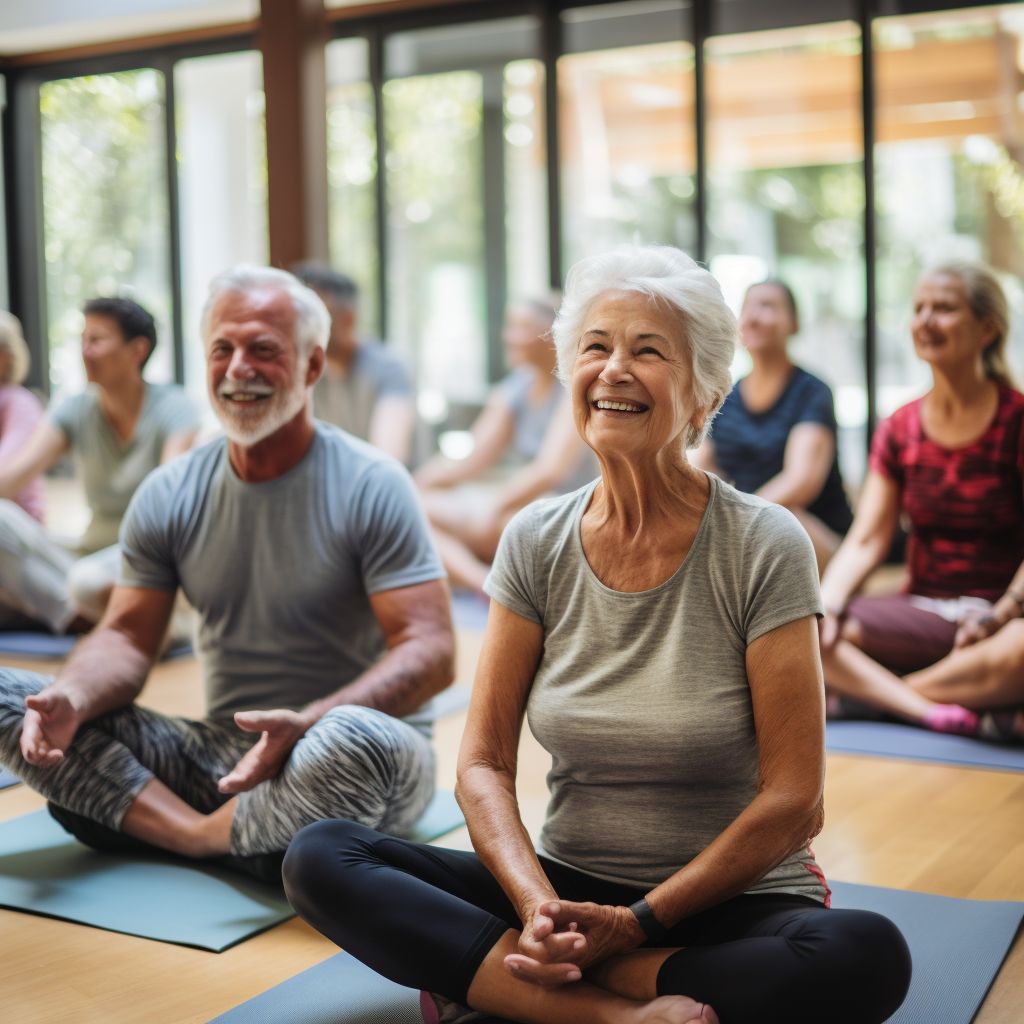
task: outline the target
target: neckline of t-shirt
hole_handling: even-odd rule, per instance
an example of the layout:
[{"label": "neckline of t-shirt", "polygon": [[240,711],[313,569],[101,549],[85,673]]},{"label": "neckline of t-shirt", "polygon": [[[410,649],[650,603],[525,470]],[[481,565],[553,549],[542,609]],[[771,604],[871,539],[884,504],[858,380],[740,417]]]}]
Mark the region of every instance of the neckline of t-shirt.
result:
[{"label": "neckline of t-shirt", "polygon": [[139,437],[139,429],[153,398],[155,385],[143,379],[143,399],[131,438],[123,440],[105,415],[98,387],[94,391],[97,412],[102,423],[121,454],[127,453],[137,444]]},{"label": "neckline of t-shirt", "polygon": [[316,448],[322,443],[321,432],[318,426],[314,433],[313,440],[304,456],[296,464],[280,475],[268,480],[251,482],[243,480],[238,476],[231,463],[227,436],[222,438],[221,457],[226,477],[232,486],[242,489],[260,489],[266,493],[278,486],[283,486],[307,466],[312,464],[311,459]]},{"label": "neckline of t-shirt", "polygon": [[769,416],[776,411],[800,378],[808,372],[801,367],[792,363],[793,369],[783,389],[773,403],[764,409],[757,411],[751,410],[744,399],[740,385],[742,381],[738,381],[735,387],[738,400],[748,417],[759,420]]},{"label": "neckline of t-shirt", "polygon": [[1005,387],[997,382],[997,403],[991,418],[984,428],[975,438],[961,445],[951,446],[938,441],[927,433],[924,426],[922,413],[923,405],[926,395],[921,396],[910,403],[916,423],[916,430],[920,439],[944,452],[955,453],[969,451],[985,438],[988,433],[996,426],[1003,409],[1005,398]]},{"label": "neckline of t-shirt", "polygon": [[573,535],[579,557],[584,567],[584,573],[601,592],[618,598],[631,599],[645,598],[657,594],[676,583],[695,556],[702,543],[712,509],[719,492],[719,483],[714,474],[704,473],[709,483],[708,500],[699,525],[689,549],[677,568],[666,580],[652,588],[640,591],[619,591],[604,584],[594,571],[587,558],[582,541],[582,519],[597,487],[601,482],[600,476],[592,482],[582,495],[576,511]]}]

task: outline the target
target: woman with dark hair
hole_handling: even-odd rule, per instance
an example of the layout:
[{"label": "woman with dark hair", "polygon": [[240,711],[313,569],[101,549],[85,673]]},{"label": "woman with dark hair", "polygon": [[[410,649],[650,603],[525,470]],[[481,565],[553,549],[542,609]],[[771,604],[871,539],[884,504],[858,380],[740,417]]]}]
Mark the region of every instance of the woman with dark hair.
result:
[{"label": "woman with dark hair", "polygon": [[[928,270],[916,285],[911,329],[915,352],[931,369],[933,383],[928,393],[904,406],[879,425],[872,442],[870,465],[852,528],[821,581],[826,615],[820,626],[825,680],[831,692],[938,731],[985,734],[993,722],[975,712],[1015,700],[1012,686],[1003,702],[979,686],[977,703],[959,686],[947,686],[949,669],[904,681],[900,678],[937,663],[953,650],[983,640],[1024,610],[1024,395],[1015,388],[1005,357],[1009,323],[1008,304],[997,279],[987,267],[955,261]],[[906,581],[902,593],[868,597],[855,596],[866,578],[884,558],[900,518],[910,521]]]},{"label": "woman with dark hair", "polygon": [[770,279],[751,286],[746,293],[739,320],[740,340],[752,359],[751,371],[732,388],[713,424],[711,434],[694,459],[696,464],[725,478],[737,488],[785,506],[797,517],[811,538],[820,571],[838,547],[853,518],[837,463],[837,427],[832,392],[826,383],[793,363],[788,352],[788,341],[800,329],[796,301],[790,288],[780,280]]}]

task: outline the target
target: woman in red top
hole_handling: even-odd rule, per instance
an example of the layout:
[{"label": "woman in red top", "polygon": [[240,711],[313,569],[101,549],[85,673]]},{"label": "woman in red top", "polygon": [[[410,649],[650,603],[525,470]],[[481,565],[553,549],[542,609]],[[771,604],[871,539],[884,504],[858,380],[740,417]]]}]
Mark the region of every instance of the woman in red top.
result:
[{"label": "woman in red top", "polygon": [[[997,280],[988,268],[968,263],[947,263],[926,272],[915,289],[912,333],[916,354],[930,366],[934,386],[921,398],[902,407],[880,425],[873,439],[869,470],[853,525],[821,581],[826,614],[820,626],[824,674],[831,693],[857,700],[904,719],[942,731],[976,733],[983,727],[976,712],[960,703],[939,703],[899,678],[937,662],[955,649],[987,636],[1007,620],[1024,613],[1024,533],[1024,397],[1014,386],[1004,357],[1009,327],[1007,301]],[[854,597],[866,578],[882,561],[901,516],[910,523],[906,579],[902,593],[878,597]]]}]

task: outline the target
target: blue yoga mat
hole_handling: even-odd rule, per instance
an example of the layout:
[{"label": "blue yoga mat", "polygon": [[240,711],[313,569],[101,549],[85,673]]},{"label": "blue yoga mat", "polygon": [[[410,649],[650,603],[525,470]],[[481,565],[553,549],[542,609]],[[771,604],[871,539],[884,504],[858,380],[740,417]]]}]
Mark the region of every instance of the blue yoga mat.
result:
[{"label": "blue yoga mat", "polygon": [[[60,659],[66,657],[71,651],[80,637],[31,631],[0,631],[0,655],[4,654],[43,659]],[[166,660],[192,654],[191,644],[181,644],[167,649],[162,657]]]},{"label": "blue yoga mat", "polygon": [[829,751],[844,753],[854,753],[1010,771],[1024,771],[1024,745],[1003,744],[937,732],[898,723],[865,721],[841,721],[827,722],[826,735],[826,746]]},{"label": "blue yoga mat", "polygon": [[[294,915],[280,889],[231,871],[171,858],[104,854],[90,849],[73,839],[43,810],[0,824],[0,907],[54,917],[109,930],[219,952]],[[450,791],[439,791],[414,831],[413,838],[424,843],[463,825],[463,818]]]},{"label": "blue yoga mat", "polygon": [[13,773],[2,767],[0,767],[0,790],[8,788],[19,783],[20,779]]},{"label": "blue yoga mat", "polygon": [[[903,932],[911,949],[914,965],[912,985],[904,1005],[889,1019],[889,1024],[969,1024],[1001,966],[1024,915],[1024,903],[960,900],[920,893],[833,882],[833,904],[838,907],[874,910],[892,919]],[[417,992],[385,980],[343,952],[221,1015],[209,1024],[353,1024],[421,1024]]]}]

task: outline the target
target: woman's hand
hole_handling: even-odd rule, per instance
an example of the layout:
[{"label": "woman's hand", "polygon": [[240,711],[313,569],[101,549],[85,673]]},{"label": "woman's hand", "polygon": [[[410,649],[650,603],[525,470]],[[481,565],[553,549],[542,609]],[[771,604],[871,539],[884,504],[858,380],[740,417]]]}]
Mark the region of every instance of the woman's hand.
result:
[{"label": "woman's hand", "polygon": [[519,953],[506,956],[505,965],[515,976],[532,983],[548,987],[580,980],[585,969],[610,957],[636,948],[643,944],[646,937],[635,916],[627,907],[602,905],[559,900],[542,904],[523,928]]},{"label": "woman's hand", "polygon": [[954,649],[966,647],[993,635],[1002,625],[990,611],[985,613],[970,613],[959,624],[954,641]]}]

